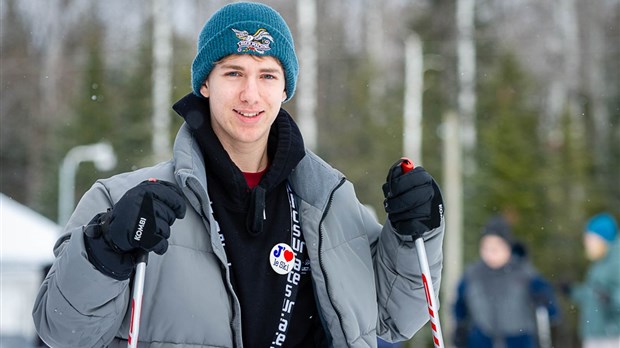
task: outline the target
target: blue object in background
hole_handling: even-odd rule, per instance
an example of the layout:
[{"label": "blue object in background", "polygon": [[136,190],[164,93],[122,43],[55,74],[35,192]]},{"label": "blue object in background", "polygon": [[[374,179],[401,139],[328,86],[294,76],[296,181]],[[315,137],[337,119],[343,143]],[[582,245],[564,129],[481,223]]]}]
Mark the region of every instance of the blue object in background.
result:
[{"label": "blue object in background", "polygon": [[403,347],[403,344],[401,343],[390,343],[386,342],[379,338],[378,339],[378,348],[399,348]]}]

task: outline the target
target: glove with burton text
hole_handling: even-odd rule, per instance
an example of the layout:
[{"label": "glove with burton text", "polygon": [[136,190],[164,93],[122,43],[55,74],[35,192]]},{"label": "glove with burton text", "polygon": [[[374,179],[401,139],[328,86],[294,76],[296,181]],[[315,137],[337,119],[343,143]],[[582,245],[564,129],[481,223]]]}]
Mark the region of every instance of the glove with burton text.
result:
[{"label": "glove with burton text", "polygon": [[105,213],[98,214],[84,229],[84,240],[89,260],[100,272],[117,280],[124,280],[129,278],[135,266],[135,260],[139,253],[152,251],[160,255],[164,254],[168,247],[168,239],[170,235],[170,227],[175,221],[185,216],[186,207],[183,195],[177,186],[169,182],[150,179],[139,184],[125,193],[112,209]]},{"label": "glove with burton text", "polygon": [[419,166],[405,173],[401,167],[402,159],[394,164],[390,169],[387,176],[386,182],[383,186],[384,198],[384,206],[390,221],[398,234],[406,236],[412,236],[414,240],[420,237],[425,233],[440,226],[443,215],[443,201],[440,189],[434,179],[423,167]]}]

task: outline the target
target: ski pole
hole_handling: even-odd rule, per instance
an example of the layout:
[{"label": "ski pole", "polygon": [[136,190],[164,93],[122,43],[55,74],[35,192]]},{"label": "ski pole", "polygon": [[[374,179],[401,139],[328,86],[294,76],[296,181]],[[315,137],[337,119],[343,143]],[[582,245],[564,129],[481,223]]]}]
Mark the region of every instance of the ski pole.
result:
[{"label": "ski pole", "polygon": [[137,258],[137,264],[134,279],[134,285],[131,304],[131,315],[128,339],[128,348],[137,348],[138,344],[138,339],[142,307],[142,303],[146,268],[148,260],[148,252],[142,252]]},{"label": "ski pole", "polygon": [[[424,287],[430,320],[433,337],[434,348],[445,348],[439,317],[438,305],[433,285],[427,256],[424,241],[421,235],[415,239],[415,244],[421,271],[422,280]],[[401,168],[404,174],[415,168],[413,162],[407,158],[402,158]]]},{"label": "ski pole", "polygon": [[549,314],[547,308],[544,306],[538,306],[536,309],[536,316],[537,330],[539,338],[539,343],[541,348],[552,348],[551,340],[551,336]]}]

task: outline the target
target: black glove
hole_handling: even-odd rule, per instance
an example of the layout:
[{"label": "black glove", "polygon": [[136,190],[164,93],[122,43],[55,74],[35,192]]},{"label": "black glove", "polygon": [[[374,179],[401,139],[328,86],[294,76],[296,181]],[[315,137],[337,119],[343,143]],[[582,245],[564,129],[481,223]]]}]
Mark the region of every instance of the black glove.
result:
[{"label": "black glove", "polygon": [[551,286],[546,281],[538,277],[534,277],[530,282],[530,293],[531,299],[533,303],[536,307],[548,307],[552,300],[553,295]]},{"label": "black glove", "polygon": [[457,323],[456,328],[453,339],[455,347],[459,348],[463,348],[468,346],[468,343],[469,329],[467,325],[461,323]]},{"label": "black glove", "polygon": [[167,251],[170,232],[170,227],[176,219],[180,219],[185,216],[186,206],[182,193],[177,186],[169,182],[149,179],[126,192],[110,211],[98,214],[84,230],[86,250],[92,264],[102,273],[119,280],[129,279],[135,265],[135,259],[139,253],[152,251],[160,255]]},{"label": "black glove", "polygon": [[422,167],[417,167],[404,174],[401,167],[402,159],[394,164],[390,169],[387,176],[386,183],[382,186],[385,198],[384,205],[390,222],[399,234],[413,236],[414,239],[421,237],[426,232],[439,227],[443,216],[443,199],[438,185],[429,173]]}]

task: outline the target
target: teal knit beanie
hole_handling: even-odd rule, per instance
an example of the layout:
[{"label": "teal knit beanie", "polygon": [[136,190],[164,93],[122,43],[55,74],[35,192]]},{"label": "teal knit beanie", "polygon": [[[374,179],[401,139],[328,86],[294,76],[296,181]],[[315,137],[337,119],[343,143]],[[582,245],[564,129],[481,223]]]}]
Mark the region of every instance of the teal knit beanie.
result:
[{"label": "teal knit beanie", "polygon": [[607,213],[601,213],[592,217],[588,222],[585,229],[585,233],[594,233],[599,235],[609,243],[613,242],[615,240],[618,228],[616,222],[614,218],[611,214]]},{"label": "teal knit beanie", "polygon": [[298,73],[298,64],[293,39],[288,26],[280,14],[270,7],[263,4],[243,2],[238,2],[226,5],[213,14],[203,27],[198,38],[197,54],[193,62],[191,72],[193,93],[199,96],[201,87],[205,82],[215,63],[227,56],[234,54],[249,54],[259,56],[272,56],[278,59],[284,70],[285,78],[286,102],[294,95]]}]

